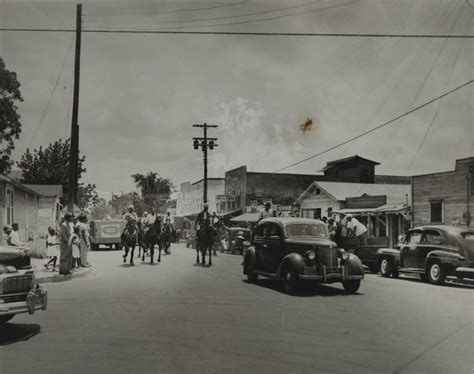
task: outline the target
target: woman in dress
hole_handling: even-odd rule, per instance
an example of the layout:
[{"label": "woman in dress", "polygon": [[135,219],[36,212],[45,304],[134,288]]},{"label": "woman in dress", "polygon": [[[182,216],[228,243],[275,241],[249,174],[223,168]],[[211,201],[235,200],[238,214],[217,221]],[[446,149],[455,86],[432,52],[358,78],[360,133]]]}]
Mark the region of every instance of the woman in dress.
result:
[{"label": "woman in dress", "polygon": [[51,265],[52,266],[52,270],[54,273],[56,267],[58,256],[59,258],[59,242],[55,231],[52,227],[48,227],[48,236],[46,240],[47,254],[49,260],[44,266],[49,270]]}]

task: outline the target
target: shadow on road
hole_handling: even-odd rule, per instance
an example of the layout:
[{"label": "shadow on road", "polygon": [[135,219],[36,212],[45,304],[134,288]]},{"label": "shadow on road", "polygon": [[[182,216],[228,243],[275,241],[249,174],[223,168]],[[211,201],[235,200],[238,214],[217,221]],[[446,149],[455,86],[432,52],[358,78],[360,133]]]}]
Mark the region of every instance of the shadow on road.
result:
[{"label": "shadow on road", "polygon": [[8,323],[1,327],[0,328],[0,346],[10,345],[18,342],[27,340],[32,337],[40,333],[41,329],[40,325],[33,324]]},{"label": "shadow on road", "polygon": [[[300,297],[310,297],[319,296],[323,297],[346,296],[354,296],[355,294],[350,294],[346,292],[342,289],[329,285],[310,283],[312,282],[302,282],[298,287],[297,291],[289,296]],[[255,286],[267,288],[276,291],[280,293],[286,294],[282,288],[281,282],[270,279],[258,279],[256,283],[252,283],[247,280],[242,281],[251,284]],[[363,295],[358,292],[355,295]]]}]

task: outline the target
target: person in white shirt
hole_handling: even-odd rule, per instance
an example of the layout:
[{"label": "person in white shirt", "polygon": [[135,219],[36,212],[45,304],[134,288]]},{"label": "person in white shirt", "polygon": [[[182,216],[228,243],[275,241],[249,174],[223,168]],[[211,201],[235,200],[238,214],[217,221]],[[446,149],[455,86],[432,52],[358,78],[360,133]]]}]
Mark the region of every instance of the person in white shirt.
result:
[{"label": "person in white shirt", "polygon": [[264,209],[263,208],[260,212],[258,221],[270,217],[274,217],[274,213],[272,209],[271,208],[271,204],[268,200],[265,204]]},{"label": "person in white shirt", "polygon": [[17,223],[13,223],[12,226],[12,230],[9,235],[7,239],[7,243],[11,246],[22,246],[22,244],[19,237],[19,226]]},{"label": "person in white shirt", "polygon": [[367,228],[359,221],[350,214],[349,213],[346,217],[347,221],[347,228],[349,236],[352,236],[356,238],[356,243],[358,246],[367,244]]}]

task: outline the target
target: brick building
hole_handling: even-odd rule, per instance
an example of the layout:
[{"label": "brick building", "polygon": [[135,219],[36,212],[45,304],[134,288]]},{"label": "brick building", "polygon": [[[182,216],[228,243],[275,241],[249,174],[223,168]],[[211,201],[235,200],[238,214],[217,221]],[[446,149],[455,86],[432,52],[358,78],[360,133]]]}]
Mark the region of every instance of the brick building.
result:
[{"label": "brick building", "polygon": [[468,211],[472,215],[474,208],[474,187],[472,181],[474,177],[474,157],[455,160],[455,169],[452,171],[442,172],[413,176],[412,179],[412,224],[415,226],[426,224],[443,224],[468,225]]}]

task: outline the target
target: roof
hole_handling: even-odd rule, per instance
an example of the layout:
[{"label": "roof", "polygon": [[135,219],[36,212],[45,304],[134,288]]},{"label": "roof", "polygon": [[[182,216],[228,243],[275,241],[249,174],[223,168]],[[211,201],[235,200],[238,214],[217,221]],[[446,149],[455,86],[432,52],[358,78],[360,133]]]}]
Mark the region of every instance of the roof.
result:
[{"label": "roof", "polygon": [[[225,178],[214,177],[210,177],[206,179],[209,181],[225,181]],[[197,181],[192,183],[192,185],[195,185],[199,183],[204,181],[203,177],[202,179],[201,179]]]},{"label": "roof", "polygon": [[411,185],[395,184],[378,184],[360,183],[338,182],[332,182],[318,181],[312,183],[298,198],[296,201],[297,205],[302,200],[315,188],[319,188],[336,201],[342,201],[352,197],[360,197],[364,195],[371,196],[386,196],[386,204],[393,204],[406,203],[406,196],[407,194],[410,201],[411,191]]},{"label": "roof", "polygon": [[356,155],[331,161],[327,162],[326,166],[322,169],[319,171],[325,171],[339,164],[345,163],[349,161],[356,160],[363,161],[367,163],[369,163],[373,165],[380,165],[380,163],[361,157],[356,154]]},{"label": "roof", "polygon": [[27,187],[46,197],[55,197],[57,196],[62,197],[63,195],[63,190],[62,185],[46,185],[30,184],[26,184]]},{"label": "roof", "polygon": [[237,222],[254,222],[258,221],[259,215],[259,213],[245,213],[243,214],[238,216],[231,219],[230,221]]},{"label": "roof", "polygon": [[363,213],[380,213],[401,212],[409,210],[410,206],[406,205],[406,203],[401,204],[386,204],[376,208],[353,208],[334,210],[334,213],[352,214]]},{"label": "roof", "polygon": [[10,184],[24,191],[37,196],[40,196],[40,194],[25,185],[22,184],[16,180],[4,174],[0,174],[0,181],[2,181]]}]

